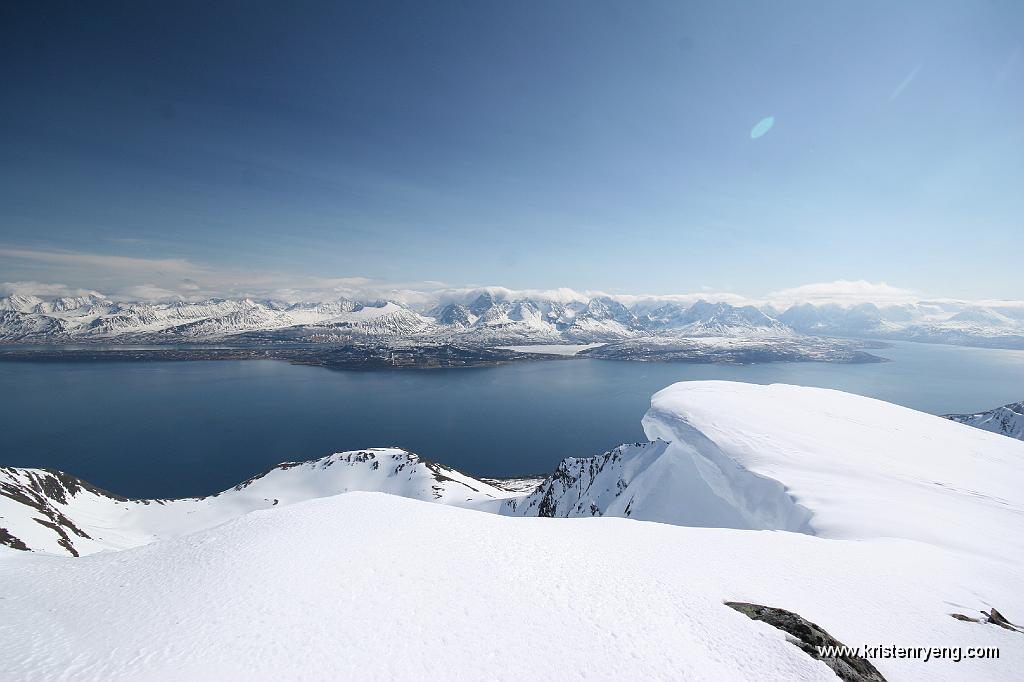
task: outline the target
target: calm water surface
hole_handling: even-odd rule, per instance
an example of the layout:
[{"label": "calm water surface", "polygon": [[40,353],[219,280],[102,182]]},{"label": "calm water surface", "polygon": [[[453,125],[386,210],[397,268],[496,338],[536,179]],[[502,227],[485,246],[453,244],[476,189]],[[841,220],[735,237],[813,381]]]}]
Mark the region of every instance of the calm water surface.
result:
[{"label": "calm water surface", "polygon": [[564,456],[589,456],[623,442],[643,439],[640,421],[654,392],[678,380],[725,379],[760,383],[782,382],[836,388],[935,413],[979,411],[1024,398],[1024,352],[903,343],[876,352],[893,362],[862,365],[790,363],[735,366],[570,360],[526,363],[475,369],[348,372],[269,361],[48,363],[0,362],[0,464],[59,468],[128,496],[189,496],[216,492],[282,461],[312,458],[342,450],[395,444],[476,475],[499,476],[549,471]]}]

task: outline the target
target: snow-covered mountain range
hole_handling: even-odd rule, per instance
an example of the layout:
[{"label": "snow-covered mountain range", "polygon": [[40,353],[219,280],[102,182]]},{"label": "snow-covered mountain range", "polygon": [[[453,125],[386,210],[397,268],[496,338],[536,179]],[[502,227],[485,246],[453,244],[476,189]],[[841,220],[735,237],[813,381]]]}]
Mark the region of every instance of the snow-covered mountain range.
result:
[{"label": "snow-covered mountain range", "polygon": [[[572,674],[590,679],[835,680],[835,673],[787,634],[724,605],[736,601],[785,609],[809,620],[848,646],[947,647],[945,654],[872,658],[886,680],[1015,680],[1024,661],[1021,633],[993,613],[1019,622],[1024,606],[1019,586],[1024,578],[1024,442],[883,402],[826,389],[687,381],[657,393],[643,424],[650,443],[626,445],[597,457],[567,459],[546,479],[525,485],[484,482],[394,448],[352,451],[310,462],[285,464],[219,495],[196,500],[130,501],[98,490],[61,473],[5,468],[0,486],[0,584],[4,584],[4,636],[9,653],[0,660],[0,676],[12,679],[279,678],[544,679]],[[999,647],[999,658],[966,658],[966,647]]]},{"label": "snow-covered mountain range", "polygon": [[737,306],[700,300],[691,304],[669,302],[624,304],[610,296],[564,301],[541,298],[514,298],[486,291],[465,300],[416,310],[394,301],[361,302],[345,299],[323,302],[291,302],[244,299],[217,299],[163,303],[115,301],[100,295],[45,299],[15,294],[0,299],[0,341],[61,344],[100,341],[107,343],[191,343],[207,341],[253,343],[295,342],[318,343],[385,342],[456,343],[479,346],[543,344],[581,344],[657,338],[738,338],[750,340],[795,340],[807,335],[911,340],[1024,349],[1024,308],[1011,306],[980,307],[967,304],[925,303],[878,306],[869,303],[852,306],[798,304],[780,313],[771,307]]},{"label": "snow-covered mountain range", "polygon": [[919,302],[884,306],[867,303],[844,307],[835,304],[815,305],[807,303],[792,306],[779,315],[779,320],[799,333],[901,340],[986,347],[1019,349],[1024,347],[1024,307],[1017,305],[980,306],[968,303]]}]

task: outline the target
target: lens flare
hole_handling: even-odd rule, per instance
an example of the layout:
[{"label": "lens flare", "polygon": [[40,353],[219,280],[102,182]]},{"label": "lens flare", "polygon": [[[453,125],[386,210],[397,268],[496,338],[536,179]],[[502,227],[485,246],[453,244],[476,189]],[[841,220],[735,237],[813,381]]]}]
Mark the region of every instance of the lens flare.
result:
[{"label": "lens flare", "polygon": [[750,138],[755,139],[759,138],[766,134],[774,125],[774,116],[769,116],[760,120],[752,129],[750,133]]}]

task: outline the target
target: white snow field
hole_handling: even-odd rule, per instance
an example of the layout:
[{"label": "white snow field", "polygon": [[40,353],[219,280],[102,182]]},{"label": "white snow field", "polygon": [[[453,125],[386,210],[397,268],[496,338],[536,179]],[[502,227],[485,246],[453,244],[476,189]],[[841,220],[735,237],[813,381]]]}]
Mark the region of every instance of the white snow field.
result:
[{"label": "white snow field", "polygon": [[226,680],[231,679],[402,680],[836,680],[835,674],[788,642],[784,633],[723,606],[723,600],[742,600],[788,608],[823,626],[843,643],[909,646],[998,646],[1002,655],[998,661],[879,660],[874,663],[890,680],[1015,680],[1024,662],[1023,635],[993,626],[954,620],[946,614],[996,604],[1012,614],[1024,608],[1019,567],[905,540],[840,541],[782,532],[692,528],[614,519],[509,518],[375,493],[350,493],[252,513],[215,528],[129,550],[73,559],[8,551],[0,563],[0,582],[4,587],[0,678],[16,680]]},{"label": "white snow field", "polygon": [[[0,679],[25,680],[613,680],[837,680],[834,672],[793,645],[782,631],[733,611],[723,601],[751,602],[795,611],[849,646],[999,647],[999,659],[877,658],[870,660],[889,680],[1017,680],[1024,665],[1024,632],[951,618],[997,609],[1014,623],[1024,619],[1024,474],[1024,443],[879,401],[825,389],[689,381],[656,393],[643,425],[653,443],[623,446],[596,458],[568,459],[533,493],[509,492],[395,449],[343,453],[311,463],[284,466],[212,499],[147,504],[106,498],[38,470],[7,469],[0,481],[0,525],[16,537],[36,524],[52,535],[28,538],[34,552],[0,546]],[[96,547],[65,529],[85,556],[72,558],[44,522],[60,516],[108,544]]]}]

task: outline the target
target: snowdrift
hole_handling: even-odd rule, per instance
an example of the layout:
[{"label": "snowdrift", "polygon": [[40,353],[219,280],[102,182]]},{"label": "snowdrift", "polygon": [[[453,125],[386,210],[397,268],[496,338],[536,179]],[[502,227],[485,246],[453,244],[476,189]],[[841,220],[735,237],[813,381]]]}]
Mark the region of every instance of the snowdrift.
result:
[{"label": "snowdrift", "polygon": [[904,538],[972,553],[1016,561],[1024,556],[1024,443],[885,402],[828,389],[715,381],[681,382],[656,393],[643,424],[648,437],[672,441],[666,452],[691,458],[706,485],[739,513],[750,528],[790,530],[834,538]]}]

